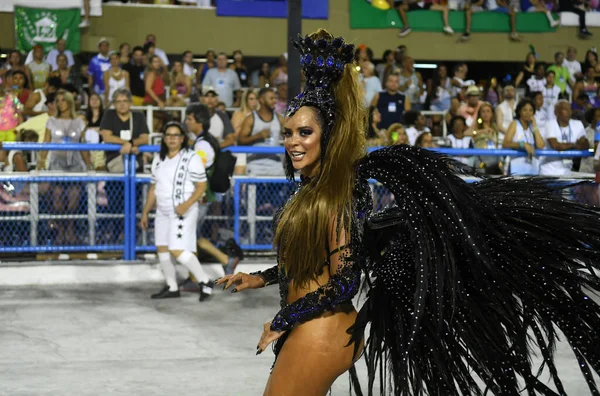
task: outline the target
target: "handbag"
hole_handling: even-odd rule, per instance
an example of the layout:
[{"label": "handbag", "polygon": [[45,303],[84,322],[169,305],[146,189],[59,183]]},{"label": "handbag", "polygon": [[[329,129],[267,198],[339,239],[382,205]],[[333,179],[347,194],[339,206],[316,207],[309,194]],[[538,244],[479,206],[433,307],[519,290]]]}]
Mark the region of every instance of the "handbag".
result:
[{"label": "handbag", "polygon": [[[111,173],[124,173],[125,170],[124,161],[123,155],[118,155],[118,156],[114,158],[106,164],[107,170]],[[133,136],[133,113],[130,113],[129,125],[132,136]]]}]

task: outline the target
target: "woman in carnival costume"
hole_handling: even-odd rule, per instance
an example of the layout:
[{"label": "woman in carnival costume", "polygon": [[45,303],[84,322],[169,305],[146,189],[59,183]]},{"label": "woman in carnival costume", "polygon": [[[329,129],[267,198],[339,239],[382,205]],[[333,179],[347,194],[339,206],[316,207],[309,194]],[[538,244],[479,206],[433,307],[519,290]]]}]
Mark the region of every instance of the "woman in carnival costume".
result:
[{"label": "woman in carnival costume", "polygon": [[[285,168],[290,181],[299,170],[301,179],[297,189],[275,219],[275,242],[279,265],[258,273],[229,275],[218,281],[234,292],[279,284],[282,308],[265,327],[257,348],[259,354],[273,341],[276,358],[264,395],[325,395],[337,377],[349,369],[355,394],[363,394],[353,365],[362,354],[368,369],[368,395],[378,381],[382,394],[451,396],[456,395],[552,395],[565,394],[553,357],[558,328],[572,348],[591,393],[599,395],[592,372],[600,372],[600,307],[589,295],[600,288],[600,278],[594,273],[600,266],[600,210],[569,201],[561,193],[564,188],[547,179],[485,179],[469,184],[459,177],[472,174],[468,167],[431,151],[404,145],[390,146],[366,155],[363,111],[357,73],[353,64],[354,47],[322,30],[296,41],[307,83],[305,90],[289,103],[284,126]],[[374,213],[368,179],[376,179],[394,195],[396,205]],[[539,380],[538,367],[532,367],[531,356],[537,351],[548,368],[554,389]],[[366,298],[358,313],[351,302],[361,288],[361,274]]]}]

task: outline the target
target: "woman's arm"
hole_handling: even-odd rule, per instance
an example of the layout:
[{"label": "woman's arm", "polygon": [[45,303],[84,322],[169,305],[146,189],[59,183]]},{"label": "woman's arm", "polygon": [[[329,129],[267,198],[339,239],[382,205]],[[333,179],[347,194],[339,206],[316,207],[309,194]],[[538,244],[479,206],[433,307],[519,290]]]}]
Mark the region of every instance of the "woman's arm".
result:
[{"label": "woman's arm", "polygon": [[130,90],[130,77],[129,72],[124,70],[125,75],[123,76],[125,76],[126,86],[127,89]]},{"label": "woman's arm", "polygon": [[[92,170],[91,156],[89,151],[81,151],[81,155],[88,170]],[[85,131],[81,134],[80,143],[86,143],[85,138]],[[81,119],[83,126],[82,130],[83,129],[85,129],[85,121],[84,123]]]},{"label": "woman's arm", "polygon": [[[38,169],[39,169],[46,164],[46,160],[48,153],[48,151],[41,151],[38,165]],[[48,144],[51,140],[51,133],[50,129],[46,128],[45,136],[43,142]]]},{"label": "woman's arm", "polygon": [[15,172],[27,172],[28,170],[27,162],[25,161],[24,157],[21,152],[18,152],[13,155],[12,162],[13,168]]},{"label": "woman's arm", "polygon": [[512,121],[507,130],[505,138],[503,142],[503,148],[513,149],[522,148],[518,142],[513,142],[513,140],[516,130],[516,123],[520,121],[516,120],[513,120],[515,121]]},{"label": "woman's arm", "polygon": [[519,86],[522,81],[524,77],[524,72],[522,71],[520,71],[515,81],[515,87],[519,87]]},{"label": "woman's arm", "polygon": [[148,216],[149,213],[155,205],[156,203],[155,187],[156,185],[155,184],[151,184],[149,189],[148,194],[147,200],[142,213],[143,216]]},{"label": "woman's arm", "polygon": [[250,275],[257,276],[263,279],[264,283],[263,287],[265,287],[273,284],[277,284],[279,283],[278,272],[279,270],[278,265],[276,265],[264,271],[259,271],[248,274]]},{"label": "woman's arm", "polygon": [[535,147],[538,149],[544,149],[546,145],[543,137],[539,129],[536,125],[534,120],[533,127],[533,131],[535,142]]},{"label": "woman's arm", "polygon": [[103,73],[103,80],[105,89],[104,96],[104,103],[109,103],[109,99],[111,98],[108,98],[109,92],[109,88],[108,90],[109,85],[109,81],[110,75],[109,77],[110,70],[108,70]]},{"label": "woman's arm", "polygon": [[350,250],[345,244],[348,238],[343,231],[339,239],[335,236],[335,222],[330,232],[329,244],[333,251],[329,260],[329,265],[331,277],[328,282],[314,291],[286,306],[277,313],[271,323],[271,331],[284,331],[292,329],[298,323],[302,323],[315,318],[341,304],[351,301],[358,291],[360,285],[361,271],[357,263],[353,261]]}]

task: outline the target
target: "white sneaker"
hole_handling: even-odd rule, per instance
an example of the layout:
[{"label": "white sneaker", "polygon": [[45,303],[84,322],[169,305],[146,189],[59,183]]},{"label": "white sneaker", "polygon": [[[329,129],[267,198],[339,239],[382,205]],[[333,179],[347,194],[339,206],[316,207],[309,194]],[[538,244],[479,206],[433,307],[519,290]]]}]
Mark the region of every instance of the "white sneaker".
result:
[{"label": "white sneaker", "polygon": [[83,19],[79,25],[79,28],[86,28],[90,26],[90,21],[87,19]]},{"label": "white sneaker", "polygon": [[447,34],[454,34],[454,33],[453,29],[449,26],[445,26],[443,29],[443,32]]},{"label": "white sneaker", "polygon": [[553,19],[551,23],[550,21],[550,27],[552,27],[552,28],[556,27],[560,25],[560,20],[555,20]]}]

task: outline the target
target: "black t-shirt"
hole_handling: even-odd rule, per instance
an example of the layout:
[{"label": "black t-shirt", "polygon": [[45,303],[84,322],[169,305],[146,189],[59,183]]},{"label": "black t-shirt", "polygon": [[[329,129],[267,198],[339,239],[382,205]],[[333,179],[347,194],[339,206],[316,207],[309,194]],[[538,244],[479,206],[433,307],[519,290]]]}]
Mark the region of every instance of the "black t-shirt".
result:
[{"label": "black t-shirt", "polygon": [[139,97],[145,97],[145,90],[144,75],[145,67],[142,65],[138,66],[132,63],[127,64],[123,65],[123,69],[129,73],[130,77],[130,88],[132,95]]},{"label": "black t-shirt", "polygon": [[[114,109],[108,109],[104,114],[100,126],[100,130],[110,130],[114,136],[129,141],[138,138],[144,134],[149,134],[149,132],[144,114],[140,112],[133,111],[130,113],[133,118],[131,124],[134,130],[130,132],[130,119],[123,121],[118,116]],[[114,151],[106,151],[105,154],[107,163],[118,156],[120,152]],[[138,164],[142,155],[138,155]]]}]

